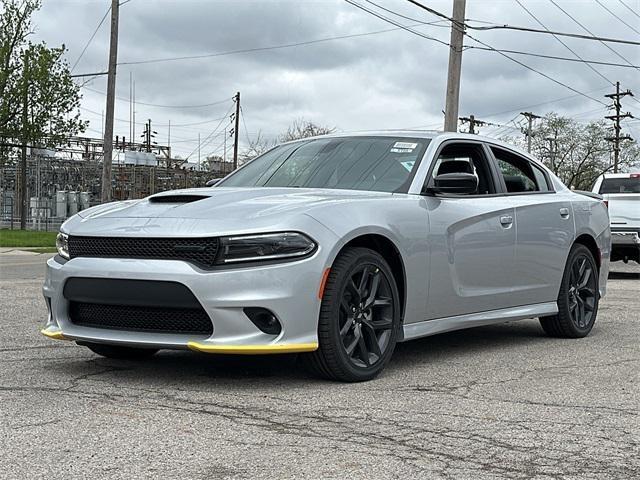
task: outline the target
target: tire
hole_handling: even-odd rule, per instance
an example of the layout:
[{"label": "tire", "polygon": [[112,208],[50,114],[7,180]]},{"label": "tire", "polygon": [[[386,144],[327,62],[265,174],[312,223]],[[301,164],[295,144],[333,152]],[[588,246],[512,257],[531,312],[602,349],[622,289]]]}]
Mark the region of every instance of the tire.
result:
[{"label": "tire", "polygon": [[587,336],[593,328],[597,315],[599,303],[599,289],[598,282],[599,272],[594,257],[588,248],[580,244],[575,244],[570,251],[565,268],[557,301],[559,312],[555,315],[540,318],[540,322],[543,329],[549,336],[565,338],[581,338]]},{"label": "tire", "polygon": [[400,325],[400,307],[399,292],[389,265],[381,255],[367,248],[348,248],[339,254],[331,269],[326,282],[320,310],[318,329],[319,349],[302,357],[307,365],[317,374],[328,379],[346,382],[359,382],[373,379],[382,371],[392,356],[398,336]]},{"label": "tire", "polygon": [[128,360],[142,360],[150,357],[157,353],[159,349],[129,347],[116,345],[112,345],[93,343],[87,343],[83,342],[81,345],[85,346],[95,353],[106,358]]}]

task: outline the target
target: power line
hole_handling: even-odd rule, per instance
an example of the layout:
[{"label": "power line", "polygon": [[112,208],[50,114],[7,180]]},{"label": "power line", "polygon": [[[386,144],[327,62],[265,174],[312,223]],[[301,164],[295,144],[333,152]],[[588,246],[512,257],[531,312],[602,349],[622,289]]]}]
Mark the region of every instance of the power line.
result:
[{"label": "power line", "polygon": [[245,132],[246,139],[248,143],[248,146],[252,145],[251,144],[251,139],[250,141],[248,130],[246,124],[244,112],[242,106],[240,108],[241,117],[243,125]]},{"label": "power line", "polygon": [[625,22],[624,20],[617,15],[607,7],[599,0],[595,0],[599,5],[619,21],[630,29],[639,34],[640,34],[640,31],[634,27]]},{"label": "power line", "polygon": [[[608,83],[613,85],[613,83],[605,76],[588,63],[584,62],[584,59],[562,40],[557,35],[552,33],[553,37],[567,49],[572,53],[594,72]],[[546,30],[550,32],[547,26],[540,21],[533,13],[522,4],[520,0],[515,0],[518,5],[528,14],[540,25]]]},{"label": "power line", "polygon": [[619,2],[620,3],[634,15],[639,18],[640,18],[640,14],[639,14],[633,9],[627,5],[624,1],[620,0],[618,0]]},{"label": "power line", "polygon": [[100,21],[95,29],[93,33],[85,45],[81,53],[73,65],[70,71],[73,72],[75,68],[80,61],[89,46],[102,25],[109,14],[111,10],[111,5],[109,7]]},{"label": "power line", "polygon": [[[578,58],[577,59],[551,55],[505,49],[495,49],[501,52],[506,53],[558,60],[584,63],[592,69],[591,64],[631,68],[640,68],[636,65],[622,64],[617,63],[592,60],[586,60],[575,53],[567,46]],[[416,18],[395,12],[374,2],[371,0],[364,0],[367,2],[387,12],[408,20],[415,22],[420,25],[442,26],[440,25],[435,25],[434,22],[426,23],[422,22]],[[492,49],[474,46],[467,46],[466,49],[476,49],[490,51]],[[555,33],[549,30],[543,25],[547,32],[556,35]],[[450,20],[448,16],[443,15],[444,19]],[[475,22],[486,23],[478,20],[474,20]],[[559,38],[558,40],[566,46]],[[609,80],[605,78],[608,82],[612,84]],[[466,26],[472,27],[465,23]]]},{"label": "power line", "polygon": [[[136,65],[184,60],[208,58],[255,52],[274,50],[315,44],[327,42],[335,40],[362,37],[397,31],[405,27],[396,28],[362,33],[328,37],[306,41],[263,47],[258,47],[205,54],[173,57],[169,57],[152,59],[135,61],[121,62],[117,65]],[[419,22],[421,25],[430,23]]]},{"label": "power line", "polygon": [[[223,123],[225,118],[228,118],[228,116],[236,105],[232,104],[224,116],[210,134],[206,137],[204,141],[204,145],[201,144],[192,151],[186,158],[187,160],[200,148],[207,145],[214,138],[218,138],[213,136],[219,129]],[[226,135],[226,130],[222,132]]]},{"label": "power line", "polygon": [[[172,61],[189,60],[218,57],[239,54],[273,50],[317,44],[334,40],[363,37],[404,30],[425,25],[431,26],[444,27],[444,25],[437,25],[443,20],[431,22],[416,21],[415,25],[406,26],[402,25],[397,28],[386,29],[382,30],[324,38],[294,43],[290,43],[265,47],[258,47],[205,54],[186,56],[169,57],[136,61],[122,62],[117,65],[133,65],[159,63]],[[549,55],[537,53],[503,49],[496,49],[502,52],[519,55],[573,62],[582,62],[590,64],[630,68],[640,68],[640,66],[593,60],[580,60],[566,57]],[[439,40],[422,34],[416,31],[411,32],[415,34],[448,45],[448,43]],[[364,0],[386,11],[393,12],[388,9],[368,0]],[[403,18],[409,19],[413,18],[401,14],[393,13]],[[483,50],[491,50],[480,47],[470,46],[469,48],[473,48]],[[389,19],[378,16],[388,22]],[[389,22],[395,25],[401,25],[394,22]],[[374,14],[371,10],[365,10],[370,13]]]},{"label": "power line", "polygon": [[[580,95],[603,105],[607,105],[605,103],[558,80],[516,59],[480,40],[479,40],[465,32],[465,35],[472,40],[482,45],[492,51],[495,52],[517,64],[544,77],[551,81],[568,89]],[[443,14],[414,0],[406,0],[411,3],[438,16],[449,19],[453,24],[454,20]],[[351,3],[351,0],[345,0],[347,1]]]},{"label": "power line", "polygon": [[[631,40],[602,37],[597,36],[589,31],[590,36],[586,35],[563,32],[542,30],[528,27],[513,26],[506,24],[480,27],[471,25],[465,22],[455,22],[460,24],[461,27],[477,30],[493,30],[498,29],[522,31],[535,33],[550,34],[603,42],[618,43],[636,45],[640,45],[640,42]],[[406,0],[409,2],[435,15],[453,22],[455,21],[446,15],[434,9],[420,3],[415,0]]]},{"label": "power line", "polygon": [[[137,100],[135,101],[136,105],[148,106],[162,108],[201,108],[206,107],[213,106],[225,103],[229,101],[229,99],[225,99],[214,102],[205,104],[189,105],[169,105],[157,104],[141,102]],[[85,89],[101,95],[106,95],[105,93],[95,89],[90,88],[85,86]],[[130,102],[130,99],[121,97],[115,97],[119,100],[125,102]]]},{"label": "power line", "polygon": [[[495,49],[496,51],[505,53],[550,59],[589,64],[620,67],[627,68],[633,68],[638,69],[640,66],[632,64],[623,64],[611,62],[598,61],[594,60],[589,60],[550,55],[528,52],[517,51],[508,49]],[[488,51],[492,51],[492,49],[475,46],[466,46],[466,49],[471,49]]]},{"label": "power line", "polygon": [[[591,31],[560,6],[553,0],[548,1],[561,11],[584,30],[590,34],[594,35]],[[628,64],[631,65],[631,62],[612,48],[606,43],[602,39],[598,39],[602,45],[603,45]],[[640,44],[640,43],[636,42],[636,44]],[[639,67],[634,67],[636,68],[640,69]]]},{"label": "power line", "polygon": [[492,47],[492,46],[473,37],[468,34],[466,34],[467,37],[474,41],[479,43],[484,46],[496,52],[515,63],[519,64],[525,68],[538,74],[557,84],[562,86],[584,97],[594,101],[603,105],[605,105],[605,103],[562,82],[512,57]]}]

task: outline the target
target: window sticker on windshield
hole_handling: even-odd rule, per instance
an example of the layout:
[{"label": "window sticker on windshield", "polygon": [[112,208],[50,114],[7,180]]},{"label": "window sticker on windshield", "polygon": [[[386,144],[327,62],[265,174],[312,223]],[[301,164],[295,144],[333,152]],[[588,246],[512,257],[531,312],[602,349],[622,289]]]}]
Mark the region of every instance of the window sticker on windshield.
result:
[{"label": "window sticker on windshield", "polygon": [[395,142],[395,143],[390,150],[393,153],[411,153],[418,145],[417,143],[401,142]]},{"label": "window sticker on windshield", "polygon": [[415,160],[410,160],[412,161],[406,161],[400,162],[403,167],[408,171],[410,171],[412,170],[415,163]]}]

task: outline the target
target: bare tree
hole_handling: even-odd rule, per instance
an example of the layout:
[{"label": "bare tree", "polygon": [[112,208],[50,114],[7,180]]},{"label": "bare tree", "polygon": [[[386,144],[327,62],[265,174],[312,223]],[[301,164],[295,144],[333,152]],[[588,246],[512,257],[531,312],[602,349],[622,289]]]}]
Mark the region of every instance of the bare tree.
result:
[{"label": "bare tree", "polygon": [[[604,121],[592,122],[585,124],[568,117],[563,117],[550,112],[539,125],[533,129],[532,148],[532,154],[542,161],[569,187],[581,190],[589,190],[599,175],[613,171],[613,166],[611,145],[605,138],[610,135],[608,126]],[[640,165],[640,148],[636,141],[629,141],[621,144],[620,169],[624,171]],[[505,138],[504,140],[524,147],[523,140],[519,138]]]},{"label": "bare tree", "polygon": [[241,165],[261,155],[274,147],[277,143],[273,140],[269,140],[263,136],[262,132],[260,130],[257,135],[240,154],[239,159],[240,166]]},{"label": "bare tree", "polygon": [[310,121],[301,118],[295,120],[289,127],[286,132],[279,137],[279,142],[286,142],[299,139],[328,134],[335,132],[335,127],[322,126]]},{"label": "bare tree", "polygon": [[296,119],[288,128],[286,132],[277,137],[277,139],[267,139],[260,130],[256,137],[252,140],[248,144],[239,155],[239,164],[241,165],[265,153],[275,147],[278,143],[282,143],[299,139],[332,133],[336,129],[319,125],[313,122],[302,119]]}]

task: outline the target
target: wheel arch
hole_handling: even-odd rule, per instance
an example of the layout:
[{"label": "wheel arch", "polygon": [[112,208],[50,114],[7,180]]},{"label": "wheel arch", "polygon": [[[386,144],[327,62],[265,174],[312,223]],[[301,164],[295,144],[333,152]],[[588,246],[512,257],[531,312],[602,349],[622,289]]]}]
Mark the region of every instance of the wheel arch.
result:
[{"label": "wheel arch", "polygon": [[361,247],[368,248],[380,254],[387,262],[391,269],[400,295],[401,315],[401,321],[404,321],[404,316],[406,309],[407,286],[406,281],[407,276],[404,261],[401,252],[395,243],[388,237],[379,233],[362,233],[350,239],[337,251],[333,261],[343,251],[347,248],[356,247]]},{"label": "wheel arch", "polygon": [[599,271],[601,267],[601,253],[596,240],[591,234],[583,233],[575,239],[573,244],[580,244],[584,246],[589,249],[593,256]]}]

